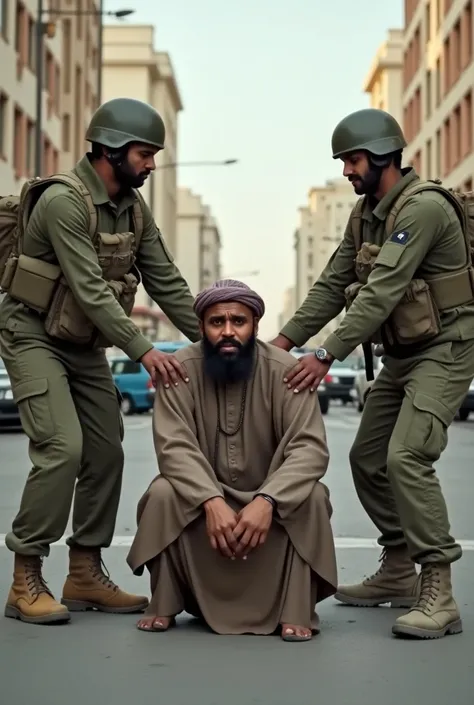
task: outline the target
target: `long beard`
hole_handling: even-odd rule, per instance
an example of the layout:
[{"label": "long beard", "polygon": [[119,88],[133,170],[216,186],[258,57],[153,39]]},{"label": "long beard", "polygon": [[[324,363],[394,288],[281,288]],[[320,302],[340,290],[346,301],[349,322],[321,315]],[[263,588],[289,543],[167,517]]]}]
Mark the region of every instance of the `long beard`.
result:
[{"label": "long beard", "polygon": [[226,354],[219,351],[222,347],[222,341],[214,346],[210,341],[204,334],[202,343],[204,358],[204,373],[215,382],[223,385],[236,383],[248,380],[252,374],[253,368],[256,344],[255,334],[243,345],[237,341],[233,340],[232,344],[237,348],[237,352],[233,354]]}]

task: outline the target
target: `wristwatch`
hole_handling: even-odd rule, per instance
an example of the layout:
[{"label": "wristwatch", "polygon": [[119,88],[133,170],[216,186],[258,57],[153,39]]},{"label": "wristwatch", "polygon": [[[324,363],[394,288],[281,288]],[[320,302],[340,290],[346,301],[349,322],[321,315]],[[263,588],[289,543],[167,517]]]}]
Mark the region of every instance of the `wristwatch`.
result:
[{"label": "wristwatch", "polygon": [[327,362],[328,360],[328,353],[326,349],[322,347],[320,347],[316,349],[314,353],[317,359],[322,362]]},{"label": "wristwatch", "polygon": [[263,498],[272,505],[273,509],[276,510],[277,508],[277,504],[275,500],[271,497],[268,495],[264,493],[259,493],[255,496],[259,496]]}]

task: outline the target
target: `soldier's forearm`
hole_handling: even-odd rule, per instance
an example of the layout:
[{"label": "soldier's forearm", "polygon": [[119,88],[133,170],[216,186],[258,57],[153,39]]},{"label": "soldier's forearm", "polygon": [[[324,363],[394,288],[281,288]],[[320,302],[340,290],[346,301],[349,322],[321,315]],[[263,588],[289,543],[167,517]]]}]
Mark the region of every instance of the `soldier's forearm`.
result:
[{"label": "soldier's forearm", "polygon": [[304,346],[308,339],[315,335],[326,325],[338,315],[344,307],[345,301],[344,295],[340,295],[325,284],[317,282],[310,291],[306,299],[287,324],[280,330],[280,335],[292,341],[298,347]]}]

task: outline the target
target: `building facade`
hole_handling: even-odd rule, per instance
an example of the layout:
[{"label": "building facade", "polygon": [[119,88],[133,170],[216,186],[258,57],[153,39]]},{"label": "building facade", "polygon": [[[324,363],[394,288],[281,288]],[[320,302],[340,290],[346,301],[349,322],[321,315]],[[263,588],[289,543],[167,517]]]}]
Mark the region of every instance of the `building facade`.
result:
[{"label": "building facade", "polygon": [[[326,181],[326,186],[313,188],[309,191],[307,205],[299,210],[299,222],[294,238],[296,269],[294,301],[294,309],[298,308],[303,302],[313,284],[317,280],[331,256],[342,240],[348,221],[350,213],[358,198],[349,182],[344,178]],[[343,313],[331,322],[307,343],[309,347],[314,347],[321,343],[337,326]]]},{"label": "building facade", "polygon": [[190,287],[192,294],[195,295],[204,288],[221,278],[221,241],[219,229],[215,218],[212,214],[210,208],[203,201],[202,197],[196,194],[190,188],[178,188],[178,198],[176,260],[177,264]]},{"label": "building facade", "polygon": [[389,113],[402,125],[403,115],[401,100],[403,89],[403,56],[404,34],[402,29],[389,29],[387,38],[381,45],[377,51],[363,85],[363,89],[370,97],[370,107],[383,110]]},{"label": "building facade", "polygon": [[446,185],[471,191],[474,175],[473,130],[473,112],[474,66],[473,45],[474,21],[472,0],[405,0],[404,62],[403,67],[403,123],[405,135],[409,144],[406,150],[406,160],[414,166],[422,178],[441,178]]},{"label": "building facade", "polygon": [[[84,2],[84,15],[67,14],[78,10],[71,0],[55,0],[45,4],[43,44],[42,145],[42,176],[72,166],[84,152],[84,134],[91,112],[97,104],[99,23],[98,2]],[[0,4],[0,60],[2,67],[0,78],[0,178],[3,193],[18,194],[25,180],[35,175],[35,159],[37,119],[36,110],[37,62],[37,0],[3,0]]]},{"label": "building facade", "polygon": [[292,317],[296,309],[296,289],[293,285],[293,287],[289,287],[284,291],[282,303],[282,309],[278,317],[278,330],[281,330],[284,326]]},{"label": "building facade", "polygon": [[[157,167],[140,191],[152,210],[153,215],[172,254],[176,257],[177,247],[177,173],[176,167],[178,143],[178,115],[184,108],[170,57],[166,52],[154,50],[154,27],[150,25],[128,25],[119,26],[105,26],[103,37],[103,55],[102,98],[104,102],[117,97],[131,97],[153,105],[164,119],[166,133],[165,149],[158,154],[156,160]],[[160,311],[141,286],[137,298],[137,309],[133,315],[136,323],[153,338],[176,337],[177,331],[167,323]],[[154,325],[158,327],[153,334]]]}]

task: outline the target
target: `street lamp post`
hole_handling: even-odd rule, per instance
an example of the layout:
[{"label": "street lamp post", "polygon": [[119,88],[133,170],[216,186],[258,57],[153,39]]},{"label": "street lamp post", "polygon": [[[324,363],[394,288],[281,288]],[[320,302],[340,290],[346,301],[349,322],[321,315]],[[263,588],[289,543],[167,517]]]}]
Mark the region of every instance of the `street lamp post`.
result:
[{"label": "street lamp post", "polygon": [[[44,35],[48,29],[48,25],[43,22],[43,17],[46,12],[50,12],[49,8],[45,8],[44,0],[37,0],[36,45],[36,70],[37,74],[36,95],[36,112],[35,149],[35,170],[36,176],[41,176],[42,170],[42,158],[43,146],[42,142],[43,102],[44,60]],[[100,0],[100,8],[97,12],[91,11],[54,11],[54,16],[78,16],[83,15],[90,16],[99,15],[99,43],[98,92],[100,98],[102,87],[102,80],[101,76],[102,66],[102,19],[104,15],[115,17],[117,19],[121,19],[135,12],[134,10],[103,11],[103,0]]]},{"label": "street lamp post", "polygon": [[157,166],[156,169],[160,169],[173,168],[185,166],[225,166],[232,165],[238,163],[238,159],[225,159],[227,160],[215,161],[205,161],[183,162],[177,162],[160,165]]}]

